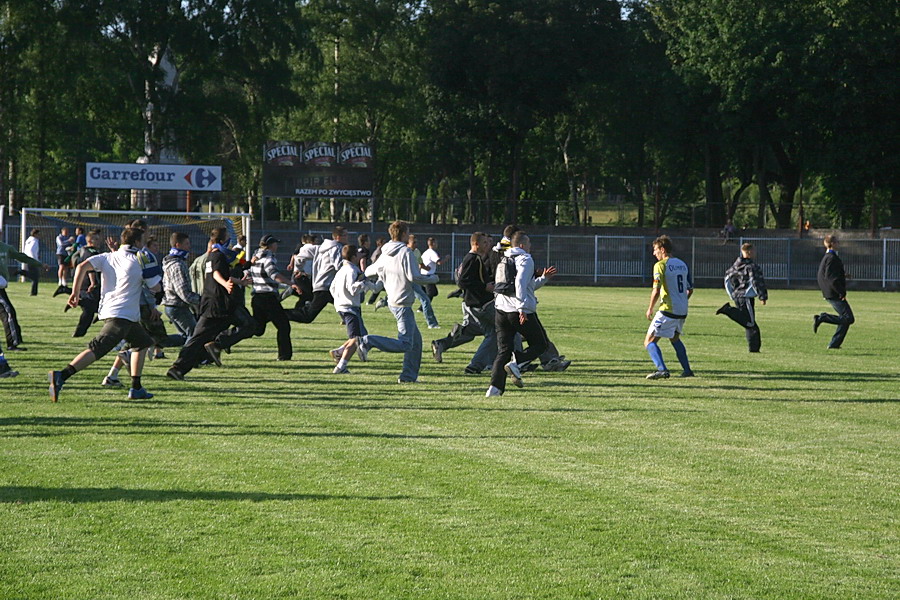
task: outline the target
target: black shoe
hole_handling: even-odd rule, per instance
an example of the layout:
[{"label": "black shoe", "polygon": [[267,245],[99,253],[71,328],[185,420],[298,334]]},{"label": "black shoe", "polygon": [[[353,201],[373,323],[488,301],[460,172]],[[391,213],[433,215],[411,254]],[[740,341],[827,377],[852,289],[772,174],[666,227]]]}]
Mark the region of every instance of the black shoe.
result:
[{"label": "black shoe", "polygon": [[184,381],[185,378],[183,373],[173,367],[166,372],[166,374],[168,377],[174,380],[180,381]]},{"label": "black shoe", "polygon": [[18,346],[11,346],[6,349],[8,351],[27,351],[27,348],[22,347],[17,345]]},{"label": "black shoe", "polygon": [[731,307],[729,303],[725,303],[716,311],[715,315],[725,314],[726,310]]},{"label": "black shoe", "polygon": [[53,297],[55,297],[63,293],[64,293],[65,289],[64,287],[60,285],[56,289],[53,294]]},{"label": "black shoe", "polygon": [[814,334],[818,332],[817,331],[822,322],[822,318],[821,315],[815,315],[814,317],[814,321],[813,330]]},{"label": "black shoe", "polygon": [[204,345],[204,346],[211,359],[218,367],[222,367],[221,356],[221,349],[216,346],[215,342],[210,342]]},{"label": "black shoe", "polygon": [[482,372],[480,371],[475,369],[470,366],[466,366],[464,370],[464,374],[469,375],[478,375]]}]

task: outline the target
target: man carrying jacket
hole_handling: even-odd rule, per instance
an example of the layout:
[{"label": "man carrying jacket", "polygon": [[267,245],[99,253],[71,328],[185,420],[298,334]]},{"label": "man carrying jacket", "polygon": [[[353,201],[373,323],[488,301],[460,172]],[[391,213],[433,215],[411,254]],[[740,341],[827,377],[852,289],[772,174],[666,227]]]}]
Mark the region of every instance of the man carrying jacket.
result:
[{"label": "man carrying jacket", "polygon": [[329,290],[336,273],[341,268],[343,261],[341,254],[342,247],[348,242],[348,235],[346,229],[341,226],[336,226],[333,230],[331,240],[324,240],[317,248],[312,261],[312,301],[301,297],[295,308],[285,311],[289,320],[304,323],[312,323],[325,306],[329,303],[333,303],[333,298]]},{"label": "man carrying jacket", "polygon": [[839,350],[850,327],[855,321],[852,310],[846,299],[846,275],[842,261],[837,253],[838,241],[836,235],[827,235],[824,239],[824,244],[826,251],[819,266],[817,276],[818,283],[824,297],[828,301],[838,314],[821,313],[814,316],[813,330],[815,334],[822,323],[836,324],[837,328],[827,348]]},{"label": "man carrying jacket", "polygon": [[716,311],[717,315],[724,314],[738,324],[745,328],[749,351],[753,353],[760,351],[761,343],[760,330],[755,315],[754,299],[758,297],[762,305],[766,304],[768,296],[767,290],[762,270],[753,260],[755,256],[755,247],[750,243],[744,243],[741,247],[741,255],[727,271],[725,277],[726,287],[736,306],[732,307],[728,302]]}]

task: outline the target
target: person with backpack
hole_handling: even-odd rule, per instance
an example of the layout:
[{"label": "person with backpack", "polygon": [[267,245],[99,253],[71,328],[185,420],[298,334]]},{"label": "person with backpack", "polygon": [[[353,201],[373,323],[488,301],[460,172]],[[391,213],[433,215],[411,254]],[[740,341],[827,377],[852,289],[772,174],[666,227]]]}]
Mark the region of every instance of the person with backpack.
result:
[{"label": "person with backpack", "polygon": [[[511,377],[514,385],[523,388],[522,370],[546,350],[548,343],[546,335],[537,314],[537,299],[534,291],[542,286],[557,273],[553,266],[545,268],[541,277],[535,278],[534,262],[530,253],[531,243],[527,235],[520,231],[513,235],[510,246],[498,264],[494,282],[495,304],[495,327],[497,338],[498,353],[493,365],[490,385],[485,397],[500,396],[505,392],[507,376]],[[517,332],[529,346],[513,359],[514,339]]]},{"label": "person with backpack", "polygon": [[312,300],[301,298],[295,308],[285,311],[288,317],[292,321],[303,323],[312,323],[326,305],[333,302],[333,298],[330,292],[330,286],[337,272],[341,268],[343,260],[341,254],[342,247],[348,242],[348,234],[345,228],[341,226],[337,226],[332,230],[332,240],[325,240],[317,246],[312,261]]},{"label": "person with backpack", "polygon": [[759,298],[761,304],[766,305],[768,295],[764,277],[761,268],[753,260],[755,256],[754,246],[750,243],[744,243],[741,247],[741,254],[727,271],[725,275],[725,287],[735,304],[734,308],[727,302],[716,311],[716,315],[724,314],[739,325],[745,328],[749,352],[755,353],[760,351],[761,343],[760,331],[756,318],[754,299]]}]

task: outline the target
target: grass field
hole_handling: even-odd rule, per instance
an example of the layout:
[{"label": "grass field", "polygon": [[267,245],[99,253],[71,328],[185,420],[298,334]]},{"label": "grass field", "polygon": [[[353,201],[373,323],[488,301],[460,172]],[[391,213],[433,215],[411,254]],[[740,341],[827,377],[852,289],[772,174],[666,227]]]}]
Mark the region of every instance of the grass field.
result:
[{"label": "grass field", "polygon": [[[841,351],[825,351],[832,325],[812,335],[812,315],[828,306],[812,291],[773,291],[770,304],[759,311],[764,351],[748,355],[742,330],[713,311],[725,300],[722,290],[697,290],[684,339],[698,378],[646,382],[651,363],[642,347],[648,289],[546,287],[539,292],[540,314],[557,346],[575,362],[567,373],[536,373],[500,398],[485,399],[487,378],[461,375],[475,345],[452,350],[438,366],[426,351],[419,385],[397,385],[401,356],[372,352],[369,363],[352,363],[350,376],[333,376],[326,353],[344,334],[334,312],[324,312],[315,325],[294,327],[295,360],[276,363],[274,329],[237,347],[223,369],[202,368],[180,384],[163,377],[171,360],[149,362],[143,381],[156,398],[129,402],[124,392],[99,387],[110,359],[69,380],[58,404],[48,402],[46,371],[63,367],[87,342],[70,338],[76,319],[45,284],[37,301],[27,297],[27,286],[14,283],[9,291],[24,324],[28,352],[7,355],[21,375],[0,384],[0,598],[470,598],[900,598],[900,376],[896,319],[898,294],[853,292],[850,299],[858,319]],[[425,344],[447,331],[459,314],[459,302],[440,297],[436,310],[444,329],[424,332]],[[389,312],[365,313],[372,333],[396,331]],[[660,345],[673,370],[678,364],[668,343]]]}]

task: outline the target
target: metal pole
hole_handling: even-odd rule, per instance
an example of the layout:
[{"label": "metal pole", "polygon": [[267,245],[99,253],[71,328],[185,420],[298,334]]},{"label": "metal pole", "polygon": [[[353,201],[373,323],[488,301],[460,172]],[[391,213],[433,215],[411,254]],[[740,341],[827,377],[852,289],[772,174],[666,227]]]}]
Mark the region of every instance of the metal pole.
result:
[{"label": "metal pole", "polygon": [[456,268],[457,263],[456,256],[456,233],[451,231],[451,277],[453,281],[456,281]]},{"label": "metal pole", "polygon": [[887,281],[886,275],[887,259],[887,238],[883,238],[883,249],[882,272],[882,286],[885,290]]},{"label": "metal pole", "polygon": [[550,235],[548,232],[546,242],[547,246],[546,253],[546,262],[545,266],[550,266],[550,244],[551,242]]},{"label": "metal pole", "polygon": [[792,239],[788,238],[787,240],[788,244],[787,259],[787,285],[789,288],[791,284],[792,266]]},{"label": "metal pole", "polygon": [[598,246],[599,238],[596,234],[594,237],[594,258],[593,271],[594,275],[593,280],[596,284],[598,280]]},{"label": "metal pole", "polygon": [[303,198],[299,196],[298,201],[298,232],[302,232],[304,224],[303,213],[304,209],[304,205]]},{"label": "metal pole", "polygon": [[695,268],[696,250],[696,237],[692,235],[692,249],[691,264],[690,271],[694,281],[697,277]]}]

